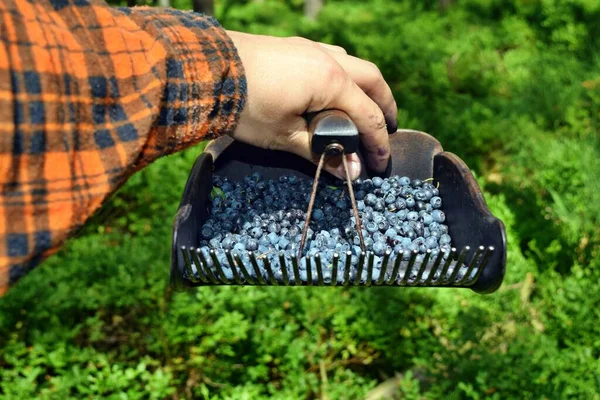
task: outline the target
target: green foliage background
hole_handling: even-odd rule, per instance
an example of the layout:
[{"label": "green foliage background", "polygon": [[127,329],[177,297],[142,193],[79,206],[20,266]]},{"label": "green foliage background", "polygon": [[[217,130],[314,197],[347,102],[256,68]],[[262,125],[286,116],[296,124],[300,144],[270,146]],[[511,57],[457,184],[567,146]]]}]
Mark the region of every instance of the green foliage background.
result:
[{"label": "green foliage background", "polygon": [[[430,132],[474,169],[493,213],[505,221],[509,237],[508,269],[504,286],[494,295],[480,296],[465,290],[264,288],[214,288],[174,294],[168,287],[169,251],[172,222],[189,169],[203,146],[164,159],[132,177],[79,237],[0,299],[0,397],[8,399],[116,398],[121,399],[174,398],[219,399],[362,398],[382,381],[398,375],[397,396],[408,399],[600,399],[600,142],[598,131],[600,124],[600,3],[596,0],[458,0],[445,10],[432,0],[329,0],[315,23],[302,18],[302,0],[216,0],[216,16],[227,29],[280,36],[299,35],[344,46],[352,54],[376,62],[393,89],[399,106],[399,126]],[[173,6],[191,10],[190,0],[172,0]]]}]

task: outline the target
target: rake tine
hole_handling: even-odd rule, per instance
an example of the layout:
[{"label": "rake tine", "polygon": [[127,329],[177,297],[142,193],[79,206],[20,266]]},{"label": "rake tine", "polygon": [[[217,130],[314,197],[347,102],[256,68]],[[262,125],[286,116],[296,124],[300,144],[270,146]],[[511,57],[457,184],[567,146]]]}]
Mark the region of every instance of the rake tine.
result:
[{"label": "rake tine", "polygon": [[376,282],[376,285],[380,285],[384,282],[385,276],[387,272],[387,268],[391,252],[390,250],[386,250],[382,263],[380,274]]},{"label": "rake tine", "polygon": [[348,286],[350,282],[350,277],[351,259],[352,255],[351,251],[347,251],[346,254],[346,259],[344,273],[343,286]]},{"label": "rake tine", "polygon": [[292,256],[292,265],[295,279],[295,283],[296,285],[300,285],[302,284],[301,282],[298,264],[298,260],[296,255],[294,253]]},{"label": "rake tine", "polygon": [[[197,252],[192,248],[190,248],[189,251],[191,255],[192,259],[197,267],[198,275],[203,283],[208,283],[208,279],[205,277],[203,272],[202,271],[202,264],[203,264],[199,258]],[[205,268],[207,268],[206,265]]]},{"label": "rake tine", "polygon": [[370,252],[369,255],[367,266],[367,273],[366,286],[371,286],[373,277],[372,276],[374,268],[374,253]]},{"label": "rake tine", "polygon": [[234,279],[237,284],[242,284],[242,280],[240,278],[239,274],[236,269],[235,266],[235,262],[233,257],[230,251],[226,249],[226,256],[230,264],[230,267],[232,271]]},{"label": "rake tine", "polygon": [[324,285],[324,281],[323,276],[321,259],[320,255],[317,253],[315,256],[315,260],[317,272],[318,284],[319,286],[323,286]]},{"label": "rake tine", "polygon": [[492,254],[495,249],[493,246],[489,246],[486,250],[481,259],[476,275],[469,283],[471,285],[475,283],[479,278],[488,261]]},{"label": "rake tine", "polygon": [[306,266],[307,284],[308,286],[312,286],[313,285],[312,276],[312,267],[311,258],[312,257],[308,256],[306,258]]},{"label": "rake tine", "polygon": [[463,266],[465,260],[468,252],[470,251],[470,247],[469,246],[465,246],[460,252],[453,271],[449,280],[450,285],[456,285],[455,281],[458,274]]},{"label": "rake tine", "polygon": [[336,251],[333,256],[332,265],[332,280],[331,282],[332,286],[336,286],[337,284],[338,265],[339,259],[339,255]]},{"label": "rake tine", "polygon": [[409,278],[417,256],[419,251],[415,250],[411,252],[410,258],[408,262],[408,265],[402,278],[400,282],[400,285],[407,285],[408,283],[408,278]]},{"label": "rake tine", "polygon": [[244,263],[241,258],[238,254],[235,254],[234,257],[236,263],[238,267],[242,273],[246,282],[251,283],[249,284],[256,285],[256,280],[252,279]]},{"label": "rake tine", "polygon": [[210,255],[212,259],[216,269],[220,276],[221,282],[224,283],[228,284],[230,283],[226,277],[222,268],[221,264],[216,255],[216,253],[213,248],[210,251]]},{"label": "rake tine", "polygon": [[218,284],[219,282],[217,278],[210,267],[208,261],[200,249],[196,249],[195,253],[199,256],[204,266],[204,270],[206,275],[210,281],[214,284]]},{"label": "rake tine", "polygon": [[430,285],[434,278],[436,273],[438,270],[442,259],[445,253],[445,251],[440,251],[435,259],[434,263],[425,282],[425,285]]},{"label": "rake tine", "polygon": [[184,261],[185,269],[189,277],[188,279],[193,283],[197,282],[195,275],[192,270],[191,266],[191,262],[185,246],[181,246],[181,250]]},{"label": "rake tine", "polygon": [[414,283],[416,285],[418,285],[421,280],[425,270],[429,262],[429,261],[431,254],[431,250],[427,248],[425,256],[422,262],[421,268],[418,272],[416,279]]},{"label": "rake tine", "polygon": [[278,286],[279,285],[276,279],[272,270],[270,262],[268,258],[269,257],[264,257],[263,262],[264,265],[266,270],[269,277],[269,279],[274,286]]},{"label": "rake tine", "polygon": [[256,274],[257,278],[261,285],[265,285],[266,283],[258,265],[258,262],[254,253],[255,252],[249,252],[250,257],[253,268]]},{"label": "rake tine", "polygon": [[479,246],[476,250],[472,257],[465,274],[462,279],[455,283],[460,284],[464,284],[469,280],[469,276],[471,275],[481,256],[484,250],[484,246]]},{"label": "rake tine", "polygon": [[282,276],[283,282],[285,286],[289,286],[289,280],[287,271],[287,267],[284,253],[285,252],[281,251],[279,257],[280,261],[280,265]]},{"label": "rake tine", "polygon": [[404,254],[404,249],[397,254],[394,265],[392,274],[387,282],[388,285],[395,283],[398,277],[400,265],[402,261]]},{"label": "rake tine", "polygon": [[357,273],[354,280],[353,284],[356,286],[360,284],[362,279],[362,275],[366,253],[362,251],[359,257]]},{"label": "rake tine", "polygon": [[454,258],[455,258],[457,249],[453,247],[450,252],[448,257],[443,266],[442,271],[442,272],[439,277],[437,281],[436,279],[436,284],[438,284],[446,281],[446,276],[451,263]]}]

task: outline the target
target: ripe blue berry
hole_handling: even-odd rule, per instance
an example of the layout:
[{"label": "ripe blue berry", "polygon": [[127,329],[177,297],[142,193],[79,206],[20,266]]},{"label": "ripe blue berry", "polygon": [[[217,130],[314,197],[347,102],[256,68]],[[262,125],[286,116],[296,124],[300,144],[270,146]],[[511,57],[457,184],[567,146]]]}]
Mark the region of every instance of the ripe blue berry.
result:
[{"label": "ripe blue berry", "polygon": [[433,208],[437,209],[441,208],[442,204],[442,200],[439,196],[435,196],[431,198],[430,203],[433,207]]},{"label": "ripe blue berry", "polygon": [[439,210],[434,210],[431,215],[432,215],[433,220],[436,222],[441,223],[445,221],[445,214],[443,211]]}]

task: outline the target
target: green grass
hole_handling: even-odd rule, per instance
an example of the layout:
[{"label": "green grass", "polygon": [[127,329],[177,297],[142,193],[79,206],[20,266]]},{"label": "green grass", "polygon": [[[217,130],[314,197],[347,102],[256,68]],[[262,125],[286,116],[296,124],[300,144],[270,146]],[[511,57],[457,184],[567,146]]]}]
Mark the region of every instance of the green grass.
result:
[{"label": "green grass", "polygon": [[[301,19],[301,1],[217,2],[218,19],[228,28],[277,35],[300,35],[345,46],[351,53],[379,64],[398,101],[400,127],[428,131],[469,164],[478,178],[492,212],[506,222],[509,244],[507,275],[502,288],[491,296],[480,296],[467,290],[423,289],[208,288],[175,294],[168,286],[172,221],[189,171],[202,146],[162,159],[131,178],[74,240],[0,299],[0,397],[10,399],[39,398],[191,398],[214,399],[362,398],[381,382],[399,375],[397,393],[401,398],[498,399],[600,399],[600,208],[597,199],[600,188],[600,146],[598,135],[600,104],[600,72],[597,54],[600,25],[600,4],[593,0],[541,1],[462,0],[445,11],[438,10],[436,1],[329,1],[316,24]],[[174,5],[190,9],[184,1]]]}]

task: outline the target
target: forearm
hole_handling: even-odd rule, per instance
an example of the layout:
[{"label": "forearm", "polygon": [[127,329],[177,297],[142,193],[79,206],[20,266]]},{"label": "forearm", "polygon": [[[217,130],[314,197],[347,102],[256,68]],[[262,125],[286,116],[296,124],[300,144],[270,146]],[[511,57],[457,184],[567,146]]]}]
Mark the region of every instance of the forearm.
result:
[{"label": "forearm", "polygon": [[38,262],[54,250],[76,229],[84,223],[131,174],[161,156],[175,152],[200,141],[233,131],[237,123],[246,95],[245,77],[234,46],[224,31],[213,19],[191,13],[147,8],[113,9],[98,1],[90,1],[91,5],[67,5],[57,10],[49,1],[26,2],[2,0],[0,6],[4,28],[0,30],[0,180],[2,187],[0,210],[0,294]]}]

